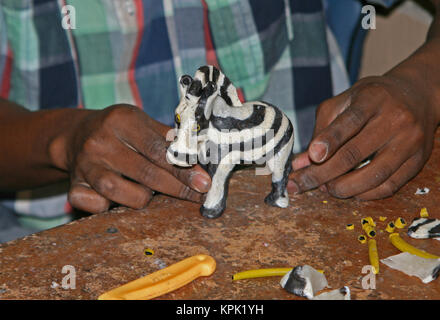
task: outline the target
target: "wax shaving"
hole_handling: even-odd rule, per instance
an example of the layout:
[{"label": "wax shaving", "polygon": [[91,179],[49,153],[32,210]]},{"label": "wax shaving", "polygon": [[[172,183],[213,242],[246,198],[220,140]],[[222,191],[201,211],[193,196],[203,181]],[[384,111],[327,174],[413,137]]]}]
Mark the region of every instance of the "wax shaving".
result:
[{"label": "wax shaving", "polygon": [[397,255],[391,256],[380,261],[389,267],[400,271],[406,274],[411,276],[415,276],[421,279],[423,283],[428,283],[434,280],[438,277],[440,270],[440,259],[429,259],[416,256],[407,252],[404,252]]},{"label": "wax shaving", "polygon": [[415,218],[408,229],[408,235],[413,238],[419,239],[423,239],[434,238],[440,241],[440,220],[436,219],[420,218]]},{"label": "wax shaving", "polygon": [[346,286],[342,287],[342,288],[322,293],[314,297],[312,300],[351,300],[351,296],[349,287]]},{"label": "wax shaving", "polygon": [[316,293],[328,286],[328,283],[324,274],[321,273],[312,267],[308,265],[298,266],[290,271],[281,279],[280,284],[285,290],[296,295],[310,299],[314,297]]},{"label": "wax shaving", "polygon": [[430,189],[425,187],[423,188],[417,188],[417,192],[416,190],[415,195],[423,195],[429,193]]},{"label": "wax shaving", "polygon": [[355,168],[357,169],[355,170],[360,169],[365,166],[369,164],[371,161],[369,158],[368,160],[364,161]]}]

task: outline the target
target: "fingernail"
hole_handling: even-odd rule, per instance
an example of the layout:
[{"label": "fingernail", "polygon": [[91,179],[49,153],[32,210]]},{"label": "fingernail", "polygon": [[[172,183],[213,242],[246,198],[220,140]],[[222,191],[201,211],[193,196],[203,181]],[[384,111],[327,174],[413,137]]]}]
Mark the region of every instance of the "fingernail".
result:
[{"label": "fingernail", "polygon": [[297,185],[294,181],[290,180],[289,179],[287,186],[288,192],[294,194],[294,195],[298,193],[299,189]]},{"label": "fingernail", "polygon": [[198,172],[194,172],[191,176],[190,181],[192,188],[199,192],[204,193],[209,191],[210,187],[210,180],[209,176]]},{"label": "fingernail", "polygon": [[321,162],[326,158],[328,151],[328,144],[323,142],[316,142],[311,145],[309,150],[310,154],[310,157],[316,162]]}]

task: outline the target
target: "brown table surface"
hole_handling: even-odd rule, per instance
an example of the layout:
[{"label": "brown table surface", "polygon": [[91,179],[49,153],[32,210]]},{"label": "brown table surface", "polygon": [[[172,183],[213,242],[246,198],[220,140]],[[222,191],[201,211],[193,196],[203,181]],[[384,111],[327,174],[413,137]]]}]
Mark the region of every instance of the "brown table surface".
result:
[{"label": "brown table surface", "polygon": [[[400,253],[388,240],[388,233],[384,231],[386,223],[401,216],[409,222],[418,217],[421,208],[426,206],[432,218],[440,218],[440,135],[437,134],[433,155],[420,174],[391,198],[379,201],[363,202],[355,200],[337,200],[317,190],[291,198],[289,209],[282,209],[266,206],[263,201],[270,188],[270,176],[254,176],[254,170],[237,171],[231,180],[227,209],[222,217],[212,220],[201,217],[198,205],[160,195],[156,196],[148,208],[141,211],[118,208],[106,213],[95,215],[14,241],[0,245],[0,299],[95,299],[102,293],[155,271],[165,264],[169,265],[196,254],[203,253],[211,255],[217,261],[217,269],[212,276],[198,279],[184,287],[160,297],[160,299],[299,299],[280,288],[278,277],[244,280],[232,282],[231,277],[236,272],[257,268],[286,267],[308,264],[324,271],[330,286],[335,289],[346,285],[351,288],[353,299],[440,299],[440,279],[424,284],[417,278],[408,276],[381,264],[375,290],[362,290],[362,267],[369,264],[368,245],[357,242],[357,236],[361,233],[360,218],[370,216],[377,222],[377,241],[380,258]],[[64,276],[61,272],[63,265],[74,265],[77,274],[75,290],[51,287],[53,282],[60,284]],[[410,239],[404,230],[399,231],[407,242],[428,252],[440,255],[440,241]],[[416,188],[428,187],[431,191],[425,195],[415,195]],[[150,257],[143,254],[145,248],[152,248],[156,253]],[[347,223],[355,223],[355,230],[350,231],[345,228]],[[379,222],[379,216],[387,216],[386,222]],[[116,228],[117,232],[109,233],[108,228]]]}]

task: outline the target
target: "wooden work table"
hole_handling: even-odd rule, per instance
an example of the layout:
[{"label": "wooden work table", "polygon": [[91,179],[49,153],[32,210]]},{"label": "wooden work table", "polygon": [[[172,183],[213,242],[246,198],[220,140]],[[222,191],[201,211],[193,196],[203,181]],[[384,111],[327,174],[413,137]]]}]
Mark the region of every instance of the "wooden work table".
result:
[{"label": "wooden work table", "polygon": [[[354,200],[338,200],[316,190],[292,198],[288,209],[273,208],[264,204],[264,198],[270,189],[270,176],[254,176],[254,170],[243,170],[235,173],[231,181],[227,209],[223,216],[212,221],[199,215],[199,205],[163,196],[156,196],[148,208],[141,211],[118,208],[109,212],[84,218],[63,226],[0,245],[0,299],[95,299],[104,292],[198,253],[209,254],[217,261],[217,268],[213,276],[198,279],[182,288],[161,297],[159,299],[299,299],[279,287],[279,277],[232,281],[231,276],[236,272],[256,268],[285,267],[308,264],[324,271],[330,286],[335,289],[346,285],[350,287],[353,299],[440,299],[440,279],[424,285],[418,278],[408,276],[381,264],[375,290],[362,290],[362,267],[369,264],[367,244],[358,243],[357,236],[361,233],[360,218],[370,216],[376,221],[378,233],[376,237],[380,259],[400,252],[388,241],[388,233],[384,230],[387,223],[401,216],[409,222],[418,217],[421,208],[426,206],[432,218],[440,218],[440,135],[437,134],[433,155],[419,176],[412,181],[391,198],[379,201],[365,202]],[[403,228],[400,233],[407,242],[432,254],[440,255],[440,241],[410,239]],[[74,266],[77,274],[75,290],[54,287],[53,282],[60,284],[64,275],[60,272],[65,264]],[[415,195],[416,188],[428,187],[431,191],[425,195]],[[154,249],[154,256],[143,255],[146,248]],[[355,223],[355,230],[345,230],[348,223]],[[379,216],[387,216],[386,222],[379,221]]]}]

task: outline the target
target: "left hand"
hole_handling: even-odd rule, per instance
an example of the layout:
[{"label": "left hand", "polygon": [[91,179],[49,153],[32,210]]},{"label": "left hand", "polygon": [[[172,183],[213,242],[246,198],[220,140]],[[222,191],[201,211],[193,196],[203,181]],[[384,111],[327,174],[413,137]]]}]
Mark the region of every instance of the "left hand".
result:
[{"label": "left hand", "polygon": [[[314,137],[307,151],[297,156],[293,163],[294,172],[289,177],[288,189],[290,193],[301,193],[319,187],[323,191],[327,190],[331,195],[340,198],[354,197],[364,200],[370,200],[390,197],[421,170],[431,154],[435,131],[440,119],[432,102],[421,91],[422,84],[413,83],[409,80],[395,75],[385,75],[365,78],[359,81],[351,88],[341,94],[322,103],[317,110]],[[363,160],[374,154],[371,163],[359,169],[353,171]]]},{"label": "left hand", "polygon": [[58,163],[57,167],[69,172],[71,182],[68,197],[69,201],[73,207],[87,212],[96,213],[107,211],[113,202],[134,209],[141,209],[146,207],[152,198],[153,190],[182,199],[197,202],[204,202],[204,193],[209,190],[211,180],[209,175],[199,166],[194,166],[190,168],[179,168],[166,161],[166,154],[168,146],[165,135],[169,128],[151,118],[143,111],[135,106],[124,104],[110,106],[101,110],[88,110],[64,131],[52,148],[54,163]]}]

